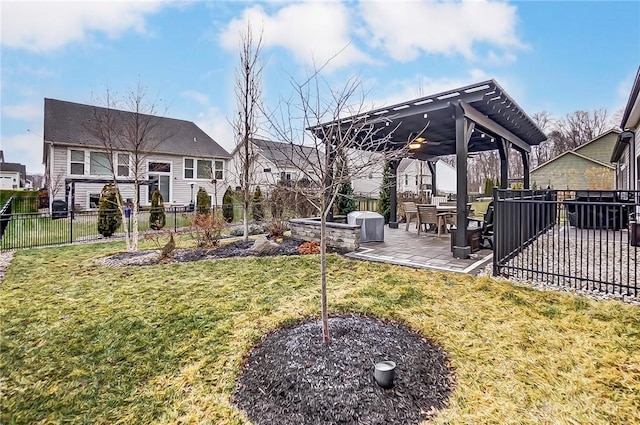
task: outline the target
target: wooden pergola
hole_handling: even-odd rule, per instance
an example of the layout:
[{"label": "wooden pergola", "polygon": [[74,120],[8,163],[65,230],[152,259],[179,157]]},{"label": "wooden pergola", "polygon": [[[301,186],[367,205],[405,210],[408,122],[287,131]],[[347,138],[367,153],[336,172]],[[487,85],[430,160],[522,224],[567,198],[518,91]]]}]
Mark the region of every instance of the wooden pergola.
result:
[{"label": "wooden pergola", "polygon": [[[457,184],[457,222],[467,227],[466,207],[468,199],[467,169],[468,153],[499,150],[501,173],[501,187],[507,189],[509,153],[510,148],[517,151],[523,166],[523,184],[525,189],[529,189],[529,178],[531,146],[537,145],[546,140],[546,136],[532,120],[495,80],[489,80],[480,83],[424,97],[315,126],[309,129],[318,137],[328,133],[326,127],[342,127],[357,120],[366,120],[367,125],[362,128],[363,137],[372,137],[369,150],[364,143],[359,146],[368,150],[382,152],[405,151],[408,157],[428,161],[432,176],[432,188],[436,188],[435,162],[442,156],[456,154]],[[400,159],[395,159],[389,162],[392,171],[390,227],[397,227],[397,169]],[[469,258],[471,250],[467,240],[467,232],[456,232],[453,253],[456,258]],[[377,142],[386,139],[384,143]],[[323,141],[330,144],[330,140]]]}]

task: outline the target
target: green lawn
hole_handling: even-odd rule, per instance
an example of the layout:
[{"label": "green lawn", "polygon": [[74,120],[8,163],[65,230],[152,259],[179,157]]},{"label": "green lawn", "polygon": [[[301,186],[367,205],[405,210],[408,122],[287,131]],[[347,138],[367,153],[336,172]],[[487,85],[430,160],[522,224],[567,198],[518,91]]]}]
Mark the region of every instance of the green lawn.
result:
[{"label": "green lawn", "polygon": [[[0,349],[0,422],[4,424],[60,423],[123,424],[171,423],[226,424],[248,423],[229,401],[244,356],[264,333],[280,326],[319,314],[319,270],[317,256],[236,259],[113,269],[93,264],[93,259],[122,250],[123,244],[112,243],[19,251],[0,289],[1,344]],[[539,292],[486,278],[418,270],[382,264],[353,261],[331,255],[329,262],[329,302],[331,313],[358,313],[401,321],[446,348],[457,377],[449,407],[436,416],[435,424],[625,424],[640,423],[640,308],[611,301],[595,301],[563,293]]]}]

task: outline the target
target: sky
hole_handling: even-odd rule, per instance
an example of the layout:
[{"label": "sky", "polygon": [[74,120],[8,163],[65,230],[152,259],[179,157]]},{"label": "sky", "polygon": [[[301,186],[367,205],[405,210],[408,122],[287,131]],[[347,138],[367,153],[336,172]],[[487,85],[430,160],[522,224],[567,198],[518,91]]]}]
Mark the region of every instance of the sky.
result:
[{"label": "sky", "polygon": [[140,84],[164,116],[193,121],[230,153],[235,144],[230,122],[235,113],[234,74],[239,61],[240,33],[249,21],[256,34],[262,33],[263,47],[261,52],[263,101],[270,106],[291,94],[292,82],[301,82],[316,68],[322,66],[320,77],[330,87],[341,88],[350,77],[360,81],[368,104],[379,108],[494,78],[529,115],[545,110],[557,118],[578,110],[607,109],[610,115],[625,107],[640,61],[640,1],[422,1],[418,0],[314,1],[4,1],[0,3],[1,34],[0,67],[0,146],[7,162],[25,163],[28,173],[42,173],[43,117],[44,97],[94,105],[107,92],[123,97]]}]

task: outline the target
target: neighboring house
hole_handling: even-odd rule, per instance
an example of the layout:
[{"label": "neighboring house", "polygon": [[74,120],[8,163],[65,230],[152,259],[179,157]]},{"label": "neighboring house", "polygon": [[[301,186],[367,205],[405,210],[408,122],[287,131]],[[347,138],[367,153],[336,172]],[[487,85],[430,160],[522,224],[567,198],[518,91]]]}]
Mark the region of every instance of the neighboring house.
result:
[{"label": "neighboring house", "polygon": [[25,165],[18,163],[9,163],[4,161],[4,154],[2,150],[0,150],[0,189],[5,189],[10,190],[14,189],[31,188],[27,181],[26,169]]},{"label": "neighboring house", "polygon": [[[282,181],[295,182],[315,176],[316,165],[318,160],[318,151],[313,147],[298,145],[293,146],[289,143],[278,142],[252,137],[250,145],[250,154],[254,159],[250,172],[250,181],[253,186],[259,185],[264,193],[268,193],[270,187]],[[229,169],[230,180],[235,188],[241,186],[242,164],[241,160],[245,154],[239,145],[232,151]]]},{"label": "neighboring house", "polygon": [[612,129],[602,134],[590,141],[570,151],[564,153],[531,170],[530,177],[531,186],[537,188],[544,188],[548,187],[559,190],[569,189],[574,190],[606,190],[615,188],[615,172],[616,168],[610,161],[611,153],[620,133],[618,130]]},{"label": "neighboring house", "polygon": [[620,126],[624,131],[620,133],[613,150],[610,159],[616,166],[616,189],[640,190],[640,68],[639,66],[635,79],[628,101],[624,110]]},{"label": "neighboring house", "polygon": [[[133,178],[133,153],[126,150],[115,152],[111,162],[103,144],[94,134],[96,114],[105,114],[108,110],[114,117],[114,128],[132,118],[134,113],[51,99],[44,99],[44,133],[43,162],[45,166],[45,178],[51,199],[65,199],[65,183],[75,179],[75,205],[82,209],[97,208],[99,196],[105,180],[112,178],[111,163],[116,167],[117,179],[125,181]],[[217,194],[217,200],[212,199],[212,204],[220,205],[227,182],[227,161],[230,155],[208,135],[192,122],[178,119],[141,115],[143,119],[152,120],[154,126],[149,135],[153,140],[153,152],[145,152],[141,171],[145,179],[156,178],[165,204],[188,205],[195,197],[199,187],[204,187],[210,195]],[[140,205],[150,205],[151,197],[149,187],[143,185],[140,190]],[[124,183],[120,185],[122,198],[133,199],[133,184]]]},{"label": "neighboring house", "polygon": [[[406,158],[400,162],[397,175],[398,183],[398,193],[409,192],[417,194],[422,191],[426,192],[429,194],[433,193],[431,172],[426,161],[414,159]],[[436,194],[456,193],[457,174],[454,168],[442,160],[436,161],[436,183],[437,189]]]}]

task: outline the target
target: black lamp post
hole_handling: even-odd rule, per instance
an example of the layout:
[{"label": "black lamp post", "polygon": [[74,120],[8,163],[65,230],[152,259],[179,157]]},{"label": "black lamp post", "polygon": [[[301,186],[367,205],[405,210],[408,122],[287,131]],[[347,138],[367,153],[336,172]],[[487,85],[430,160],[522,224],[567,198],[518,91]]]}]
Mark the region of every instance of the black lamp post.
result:
[{"label": "black lamp post", "polygon": [[195,207],[194,200],[194,196],[193,191],[195,183],[196,182],[190,182],[189,184],[191,188],[191,200],[189,205],[189,209],[190,211],[194,211],[194,205]]}]

